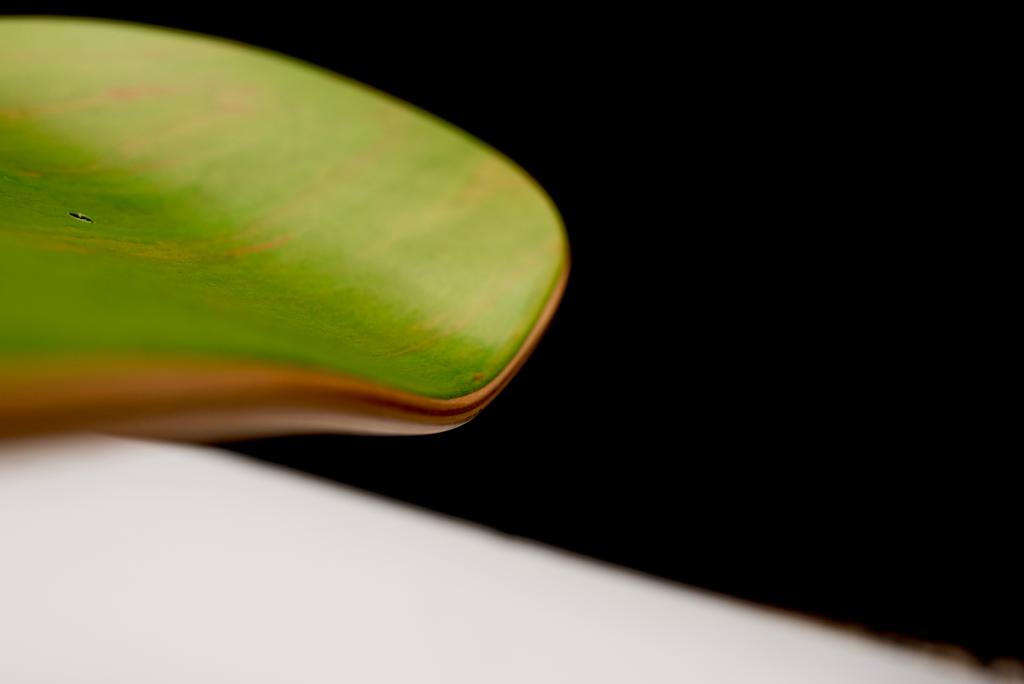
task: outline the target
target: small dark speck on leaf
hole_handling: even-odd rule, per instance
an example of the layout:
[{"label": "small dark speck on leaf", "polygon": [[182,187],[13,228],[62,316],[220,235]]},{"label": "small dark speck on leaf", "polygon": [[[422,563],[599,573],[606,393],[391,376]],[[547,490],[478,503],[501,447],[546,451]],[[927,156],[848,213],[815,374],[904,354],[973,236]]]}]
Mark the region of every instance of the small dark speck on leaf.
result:
[{"label": "small dark speck on leaf", "polygon": [[71,211],[73,212],[69,212],[69,215],[77,219],[88,223],[92,223],[94,221],[90,217],[84,214],[77,212]]}]

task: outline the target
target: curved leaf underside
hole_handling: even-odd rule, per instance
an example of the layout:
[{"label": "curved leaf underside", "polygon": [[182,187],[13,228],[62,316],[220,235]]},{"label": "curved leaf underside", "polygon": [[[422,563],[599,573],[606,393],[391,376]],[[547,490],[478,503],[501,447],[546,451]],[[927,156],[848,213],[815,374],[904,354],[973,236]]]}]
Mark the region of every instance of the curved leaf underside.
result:
[{"label": "curved leaf underside", "polygon": [[[413,413],[462,415],[496,390],[522,357],[552,308],[567,270],[566,242],[556,210],[537,185],[516,166],[482,143],[422,111],[352,81],[293,59],[227,41],[158,28],[93,20],[9,18],[0,20],[0,362],[8,406],[41,382],[91,367],[90,384],[117,366],[117,381],[137,387],[149,383],[141,369],[200,369],[205,378],[232,369],[290,376],[289,391],[299,396],[311,377],[322,395],[368,392]],[[200,382],[182,396],[217,395],[216,382]],[[175,395],[166,383],[151,396]]]}]

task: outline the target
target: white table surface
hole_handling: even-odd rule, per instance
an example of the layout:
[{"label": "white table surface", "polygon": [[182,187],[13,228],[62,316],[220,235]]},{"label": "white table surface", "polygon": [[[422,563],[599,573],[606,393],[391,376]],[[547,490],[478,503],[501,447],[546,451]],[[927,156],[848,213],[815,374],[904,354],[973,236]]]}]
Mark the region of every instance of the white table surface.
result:
[{"label": "white table surface", "polygon": [[986,672],[919,652],[588,561],[337,485],[212,449],[91,436],[0,444],[0,683],[13,684],[64,682],[107,684],[323,682],[449,684],[635,684],[739,682],[765,684],[933,684],[995,681]]}]

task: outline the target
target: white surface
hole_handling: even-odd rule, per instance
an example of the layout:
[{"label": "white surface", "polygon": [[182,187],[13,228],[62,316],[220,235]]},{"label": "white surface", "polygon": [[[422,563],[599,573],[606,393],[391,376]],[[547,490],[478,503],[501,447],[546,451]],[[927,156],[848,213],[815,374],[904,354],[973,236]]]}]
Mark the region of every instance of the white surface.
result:
[{"label": "white surface", "polygon": [[505,684],[815,683],[927,684],[992,681],[982,673],[918,653],[598,565],[286,471],[213,450],[96,437],[0,446],[0,683],[13,684],[64,682],[108,684],[210,683]]}]

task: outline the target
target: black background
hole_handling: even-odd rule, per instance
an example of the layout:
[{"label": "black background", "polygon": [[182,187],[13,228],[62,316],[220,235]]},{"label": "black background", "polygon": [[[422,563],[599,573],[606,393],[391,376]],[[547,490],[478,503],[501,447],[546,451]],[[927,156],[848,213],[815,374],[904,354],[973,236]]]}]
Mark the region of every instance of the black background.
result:
[{"label": "black background", "polygon": [[899,192],[891,168],[901,163],[898,147],[878,146],[878,136],[892,134],[878,116],[899,117],[892,92],[865,87],[867,63],[827,49],[834,27],[821,27],[816,38],[785,31],[786,17],[577,16],[561,17],[523,6],[482,13],[418,16],[393,7],[368,17],[343,6],[317,10],[289,4],[272,12],[77,8],[63,12],[130,19],[221,35],[285,52],[351,76],[427,109],[476,135],[516,160],[548,190],[564,216],[572,248],[572,272],[563,304],[538,350],[505,392],[475,421],[451,433],[417,438],[291,437],[229,444],[229,448],[662,577],[898,635],[958,645],[983,658],[1024,655],[1018,624],[1024,599],[1015,571],[1017,498],[1006,472],[987,460],[1000,455],[967,418],[964,397],[953,398],[951,359],[936,351],[936,340],[917,329],[918,317],[948,296],[940,282],[917,276],[925,242],[907,229],[906,215],[878,202]]}]

